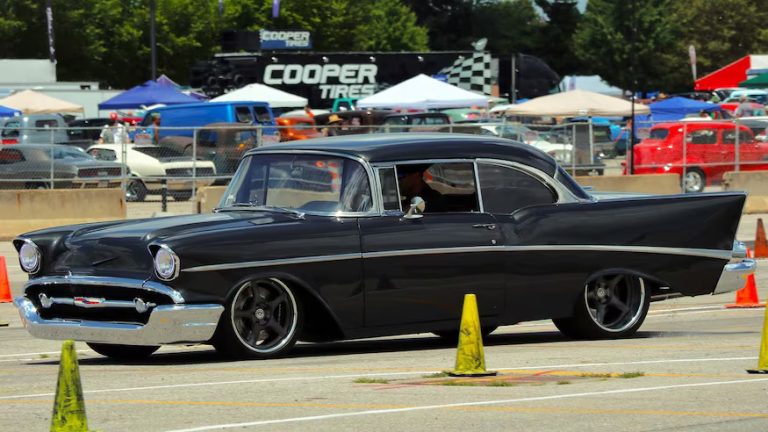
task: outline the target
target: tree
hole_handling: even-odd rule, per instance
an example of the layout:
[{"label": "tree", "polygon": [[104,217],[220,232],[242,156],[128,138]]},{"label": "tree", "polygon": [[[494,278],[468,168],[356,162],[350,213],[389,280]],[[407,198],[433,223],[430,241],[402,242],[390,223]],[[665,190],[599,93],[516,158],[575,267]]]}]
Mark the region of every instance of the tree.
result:
[{"label": "tree", "polygon": [[574,54],[574,35],[582,17],[575,0],[536,0],[536,4],[547,15],[546,23],[541,26],[540,35],[536,53],[562,76],[578,74],[584,70],[584,66]]},{"label": "tree", "polygon": [[671,67],[673,71],[670,81],[670,87],[675,90],[690,90],[692,86],[692,78],[688,64],[688,47],[693,44],[696,49],[698,76],[711,72],[748,54],[763,53],[768,45],[768,29],[765,25],[768,20],[768,0],[690,0],[674,4],[672,11],[674,18],[680,25],[681,33],[674,48]]},{"label": "tree", "polygon": [[373,0],[367,7],[367,19],[357,27],[355,43],[357,49],[377,51],[403,51],[410,50],[423,51],[428,49],[428,33],[426,28],[416,25],[416,15],[398,0]]},{"label": "tree", "polygon": [[610,84],[625,89],[648,90],[666,89],[670,83],[669,77],[674,63],[672,59],[676,54],[675,49],[678,45],[679,28],[671,12],[675,0],[632,0],[628,1],[590,0],[585,14],[574,35],[575,51],[587,70],[600,76]]}]

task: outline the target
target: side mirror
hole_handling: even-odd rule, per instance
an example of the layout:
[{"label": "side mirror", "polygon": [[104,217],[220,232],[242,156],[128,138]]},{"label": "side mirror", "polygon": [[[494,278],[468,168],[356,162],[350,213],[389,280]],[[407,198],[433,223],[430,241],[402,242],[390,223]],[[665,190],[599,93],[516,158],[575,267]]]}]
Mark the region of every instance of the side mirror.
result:
[{"label": "side mirror", "polygon": [[421,218],[426,207],[425,201],[419,196],[416,196],[412,198],[409,208],[404,216],[405,219],[414,219]]}]

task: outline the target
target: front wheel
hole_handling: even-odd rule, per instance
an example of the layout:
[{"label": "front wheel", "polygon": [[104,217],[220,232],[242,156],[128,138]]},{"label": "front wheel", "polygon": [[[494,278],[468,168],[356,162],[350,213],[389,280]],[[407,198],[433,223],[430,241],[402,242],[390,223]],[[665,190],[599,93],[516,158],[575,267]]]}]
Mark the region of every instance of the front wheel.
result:
[{"label": "front wheel", "polygon": [[139,360],[148,357],[160,348],[157,346],[146,346],[124,345],[113,344],[93,343],[88,342],[87,345],[97,353],[110,358],[121,360]]},{"label": "front wheel", "polygon": [[689,168],[686,172],[683,178],[683,187],[685,192],[690,193],[695,193],[702,192],[706,184],[706,177],[702,170],[698,168]]},{"label": "front wheel", "polygon": [[279,280],[274,278],[246,282],[238,288],[226,305],[212,342],[216,350],[230,357],[264,359],[277,357],[289,351],[296,342],[303,323],[302,304],[291,288]]},{"label": "front wheel", "polygon": [[141,202],[145,200],[148,191],[144,183],[140,180],[133,180],[128,183],[126,190],[126,201],[131,202]]},{"label": "front wheel", "polygon": [[623,274],[613,274],[601,276],[588,283],[577,303],[574,316],[569,318],[553,319],[554,323],[561,333],[569,337],[584,339],[603,339],[627,337],[635,333],[642,324],[647,314],[650,303],[650,293],[646,288],[643,279],[635,276]]}]

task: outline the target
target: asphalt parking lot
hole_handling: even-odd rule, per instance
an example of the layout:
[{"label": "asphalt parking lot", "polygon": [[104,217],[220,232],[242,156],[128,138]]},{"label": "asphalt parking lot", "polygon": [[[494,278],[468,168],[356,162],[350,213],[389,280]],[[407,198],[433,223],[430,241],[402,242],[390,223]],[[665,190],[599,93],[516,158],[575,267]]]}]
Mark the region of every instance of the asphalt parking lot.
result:
[{"label": "asphalt parking lot", "polygon": [[[456,430],[760,431],[768,430],[768,375],[747,375],[744,369],[756,367],[765,309],[727,309],[722,306],[733,301],[733,293],[728,295],[678,299],[653,304],[650,315],[636,338],[606,341],[574,341],[563,338],[548,320],[500,328],[484,342],[487,366],[501,375],[482,380],[450,379],[439,373],[453,366],[456,347],[428,334],[313,345],[299,345],[288,358],[266,361],[224,361],[208,346],[165,347],[146,361],[129,365],[111,361],[77,344],[90,429],[106,431],[282,430],[416,430],[433,431]],[[34,339],[24,331],[12,305],[0,303],[0,321],[9,321],[9,327],[0,327],[0,430],[46,430],[49,426],[61,343]],[[13,294],[20,294],[25,278],[8,243],[0,244],[0,254],[7,259]],[[768,260],[760,263],[756,281],[761,299],[768,297]],[[738,237],[743,240],[753,240],[757,216],[744,216]]]}]

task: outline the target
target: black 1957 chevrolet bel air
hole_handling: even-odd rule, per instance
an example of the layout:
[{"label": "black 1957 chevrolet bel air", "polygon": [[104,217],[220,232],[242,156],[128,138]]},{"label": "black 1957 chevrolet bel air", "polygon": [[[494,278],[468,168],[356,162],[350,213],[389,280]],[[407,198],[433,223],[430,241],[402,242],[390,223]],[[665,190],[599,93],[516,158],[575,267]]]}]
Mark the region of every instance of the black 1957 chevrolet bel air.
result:
[{"label": "black 1957 chevrolet bel air", "polygon": [[16,304],[30,334],[39,338],[81,340],[103,355],[120,358],[148,356],[161,344],[210,343],[225,355],[268,359],[286,353],[297,340],[316,341],[424,332],[455,338],[464,293],[476,293],[484,331],[521,321],[551,318],[564,335],[579,338],[616,338],[634,334],[644,321],[650,302],[678,295],[691,296],[734,291],[755,266],[734,238],[746,195],[737,193],[595,199],[576,184],[548,155],[530,146],[498,138],[447,134],[379,134],[310,140],[248,151],[215,213],[59,227],[28,233],[14,240],[22,267],[31,276]]}]

